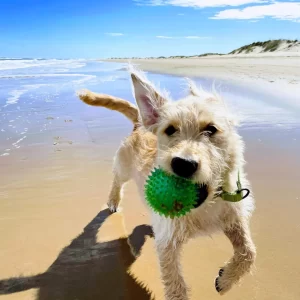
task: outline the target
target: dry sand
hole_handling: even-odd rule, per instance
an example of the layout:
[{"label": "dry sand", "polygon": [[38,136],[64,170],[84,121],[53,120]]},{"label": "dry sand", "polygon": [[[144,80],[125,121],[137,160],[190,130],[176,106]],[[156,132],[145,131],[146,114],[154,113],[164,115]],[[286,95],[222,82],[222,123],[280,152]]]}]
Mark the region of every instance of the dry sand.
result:
[{"label": "dry sand", "polygon": [[[105,206],[111,179],[111,167],[113,155],[121,139],[131,131],[131,124],[116,113],[110,112],[111,118],[102,119],[92,118],[85,114],[84,103],[81,108],[65,116],[63,112],[48,111],[45,118],[49,115],[53,116],[52,125],[47,132],[32,134],[23,150],[9,157],[1,164],[0,211],[0,294],[6,291],[1,300],[18,300],[32,299],[47,300],[84,300],[151,299],[150,292],[155,299],[163,299],[162,287],[153,240],[149,235],[149,217],[146,209],[139,199],[134,184],[130,183],[126,190],[121,212],[113,215],[108,214]],[[299,249],[300,224],[299,219],[300,199],[299,182],[300,178],[299,141],[299,129],[288,130],[275,128],[267,130],[244,130],[240,133],[245,137],[247,147],[246,156],[248,163],[247,168],[256,196],[257,208],[251,223],[253,237],[258,249],[258,257],[254,274],[246,276],[241,284],[225,295],[222,299],[295,300],[300,299],[300,262]],[[185,247],[182,261],[186,280],[191,289],[191,299],[220,299],[214,288],[214,280],[219,268],[233,253],[228,241],[221,235],[210,238],[199,238],[192,241]],[[149,69],[168,73],[171,69],[182,75],[215,75],[208,72],[209,59],[205,70],[195,68],[192,62],[180,62],[177,67],[167,61],[142,62]],[[235,76],[240,72],[253,74],[250,63],[243,67],[235,68],[228,76]],[[225,77],[227,72],[215,65],[214,70],[219,69],[221,75]],[[181,66],[189,63],[189,71]],[[263,73],[265,68],[256,62]],[[297,73],[296,67],[291,63],[291,68]],[[63,119],[73,119],[64,123]],[[281,76],[273,74],[274,79]]]},{"label": "dry sand", "polygon": [[137,65],[142,69],[151,72],[191,77],[200,77],[221,79],[226,82],[235,83],[244,86],[250,86],[259,91],[266,92],[270,95],[274,95],[274,97],[282,96],[287,99],[283,100],[298,109],[300,109],[300,101],[299,97],[300,91],[300,56],[293,56],[289,57],[285,56],[268,56],[257,54],[253,54],[244,57],[229,55],[214,57],[191,58],[181,59],[140,59],[128,60],[120,59],[107,61],[124,62],[130,61],[133,64]]}]

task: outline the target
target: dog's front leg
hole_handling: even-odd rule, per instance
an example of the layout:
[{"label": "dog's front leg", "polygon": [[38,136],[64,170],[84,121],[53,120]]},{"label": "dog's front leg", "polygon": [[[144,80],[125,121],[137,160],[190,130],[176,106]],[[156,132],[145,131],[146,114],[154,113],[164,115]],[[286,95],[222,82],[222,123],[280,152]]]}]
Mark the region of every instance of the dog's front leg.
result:
[{"label": "dog's front leg", "polygon": [[224,232],[231,242],[233,246],[234,251],[234,255],[224,268],[221,269],[215,283],[217,291],[221,294],[225,293],[231,288],[233,284],[237,283],[245,273],[249,272],[255,260],[256,255],[256,251],[255,246],[252,240],[250,235],[250,231],[248,221],[244,220],[238,220],[235,224],[230,227],[225,229]]},{"label": "dog's front leg", "polygon": [[165,293],[166,300],[188,300],[188,295],[187,288],[181,273],[180,258],[180,253],[183,245],[183,241],[178,241],[170,240],[167,244],[156,241],[156,246],[159,259],[160,265],[161,274],[164,285]]}]

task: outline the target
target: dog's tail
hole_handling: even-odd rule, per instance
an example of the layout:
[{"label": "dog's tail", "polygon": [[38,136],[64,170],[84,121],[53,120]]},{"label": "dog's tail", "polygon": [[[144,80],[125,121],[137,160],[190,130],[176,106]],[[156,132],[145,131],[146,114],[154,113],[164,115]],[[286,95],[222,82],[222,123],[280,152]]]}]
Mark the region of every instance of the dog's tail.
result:
[{"label": "dog's tail", "polygon": [[129,102],[123,99],[108,95],[95,93],[88,90],[83,90],[77,93],[77,94],[82,101],[89,105],[94,106],[99,106],[107,108],[113,110],[117,111],[123,114],[135,124],[138,123],[139,119],[139,113],[137,107]]}]

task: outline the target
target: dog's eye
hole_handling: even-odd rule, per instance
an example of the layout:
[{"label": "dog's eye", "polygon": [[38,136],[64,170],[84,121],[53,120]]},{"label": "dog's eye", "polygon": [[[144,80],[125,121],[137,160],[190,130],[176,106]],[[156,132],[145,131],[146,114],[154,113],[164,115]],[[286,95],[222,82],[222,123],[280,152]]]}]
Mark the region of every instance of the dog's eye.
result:
[{"label": "dog's eye", "polygon": [[217,129],[214,125],[209,125],[205,128],[204,132],[208,135],[211,136],[215,134],[218,130]]},{"label": "dog's eye", "polygon": [[169,126],[165,129],[165,133],[169,136],[173,135],[177,130],[174,126],[171,125]]}]

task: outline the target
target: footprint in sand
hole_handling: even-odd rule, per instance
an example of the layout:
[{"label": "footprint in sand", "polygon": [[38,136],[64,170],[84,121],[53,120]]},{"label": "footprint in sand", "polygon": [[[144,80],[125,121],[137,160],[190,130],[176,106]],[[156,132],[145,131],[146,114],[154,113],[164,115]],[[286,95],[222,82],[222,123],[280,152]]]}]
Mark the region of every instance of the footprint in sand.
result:
[{"label": "footprint in sand", "polygon": [[55,146],[59,144],[59,140],[62,138],[59,136],[55,136],[54,138],[55,142],[53,142],[54,147]]},{"label": "footprint in sand", "polygon": [[[74,144],[72,143],[74,142],[70,140],[68,141],[62,141],[60,136],[58,136],[54,137],[55,142],[54,140],[53,144],[54,146],[64,143],[68,143],[70,145]],[[63,150],[58,150],[61,151]],[[58,151],[57,149],[56,151]]]}]

